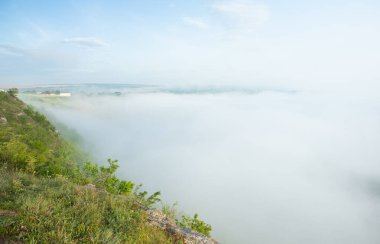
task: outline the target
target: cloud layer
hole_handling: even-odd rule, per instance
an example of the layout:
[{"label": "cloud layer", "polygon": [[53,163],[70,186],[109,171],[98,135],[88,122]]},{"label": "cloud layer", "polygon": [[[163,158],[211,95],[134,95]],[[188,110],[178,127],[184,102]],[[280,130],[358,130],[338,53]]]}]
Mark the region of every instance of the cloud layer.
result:
[{"label": "cloud layer", "polygon": [[108,46],[108,44],[102,40],[98,38],[94,37],[73,37],[71,38],[65,38],[63,41],[64,43],[81,45],[81,46],[94,47],[101,47]]}]

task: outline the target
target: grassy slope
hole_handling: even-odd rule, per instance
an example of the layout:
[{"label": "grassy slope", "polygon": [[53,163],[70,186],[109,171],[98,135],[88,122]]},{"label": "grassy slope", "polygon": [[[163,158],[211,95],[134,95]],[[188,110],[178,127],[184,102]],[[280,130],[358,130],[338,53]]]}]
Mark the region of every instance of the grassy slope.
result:
[{"label": "grassy slope", "polygon": [[44,116],[34,111],[16,98],[4,92],[0,92],[0,242],[5,240],[9,241],[39,243],[170,243],[174,242],[164,232],[147,224],[146,215],[143,210],[135,206],[134,201],[126,201],[116,195],[109,194],[82,186],[90,182],[96,184],[100,188],[121,194],[130,194],[131,199],[134,197],[130,190],[130,182],[119,181],[112,176],[115,169],[111,164],[110,168],[99,168],[90,164],[87,174],[80,169],[77,163],[81,157],[72,146],[60,138],[51,124],[46,120]]},{"label": "grassy slope", "polygon": [[26,105],[15,97],[11,96],[4,92],[0,92],[0,117],[6,118],[7,122],[0,123],[0,160],[5,164],[7,164],[15,169],[25,169],[32,173],[36,171],[40,174],[47,175],[56,174],[69,175],[73,177],[78,173],[78,168],[75,161],[80,160],[80,154],[68,143],[62,140],[56,132],[54,127],[47,121],[45,117]]}]

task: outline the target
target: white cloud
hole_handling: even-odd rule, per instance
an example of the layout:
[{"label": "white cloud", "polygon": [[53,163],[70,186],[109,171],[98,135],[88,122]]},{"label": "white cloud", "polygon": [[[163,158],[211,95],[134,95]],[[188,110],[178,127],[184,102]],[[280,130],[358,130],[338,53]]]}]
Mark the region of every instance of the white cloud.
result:
[{"label": "white cloud", "polygon": [[222,14],[226,16],[235,22],[234,24],[238,25],[240,28],[253,29],[257,28],[264,23],[269,20],[270,13],[266,5],[237,1],[226,1],[213,5],[213,8]]},{"label": "white cloud", "polygon": [[206,29],[208,28],[208,24],[201,18],[193,17],[184,17],[183,19],[184,23],[190,26],[195,27],[201,29]]},{"label": "white cloud", "polygon": [[62,41],[65,43],[70,43],[84,46],[91,47],[97,47],[108,46],[108,44],[102,40],[99,39],[94,37],[74,37],[72,38],[67,38]]}]

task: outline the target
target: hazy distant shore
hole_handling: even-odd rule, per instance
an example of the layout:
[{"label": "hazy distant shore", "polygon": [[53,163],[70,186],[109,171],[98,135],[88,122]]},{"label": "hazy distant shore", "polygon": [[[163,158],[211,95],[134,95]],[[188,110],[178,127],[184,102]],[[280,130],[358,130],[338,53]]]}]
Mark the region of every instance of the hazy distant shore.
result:
[{"label": "hazy distant shore", "polygon": [[11,88],[27,89],[40,88],[59,88],[73,86],[78,86],[74,84],[45,84],[35,85],[37,84],[29,85],[22,85],[16,84],[18,85],[5,85],[2,87],[0,87],[4,89]]}]

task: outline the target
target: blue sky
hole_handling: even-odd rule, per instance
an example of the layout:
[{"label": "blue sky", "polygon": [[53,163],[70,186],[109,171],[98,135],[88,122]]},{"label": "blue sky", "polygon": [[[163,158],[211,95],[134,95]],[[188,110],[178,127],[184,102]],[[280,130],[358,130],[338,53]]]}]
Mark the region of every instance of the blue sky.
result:
[{"label": "blue sky", "polygon": [[93,0],[32,1],[21,0],[0,0],[0,85],[21,84],[105,82],[192,85],[259,85],[295,87],[352,86],[363,84],[375,87],[380,77],[378,69],[380,62],[380,3],[372,0],[352,1],[329,0],[313,1],[291,0],[287,1],[213,0],[176,1],[172,0],[139,1]]}]

